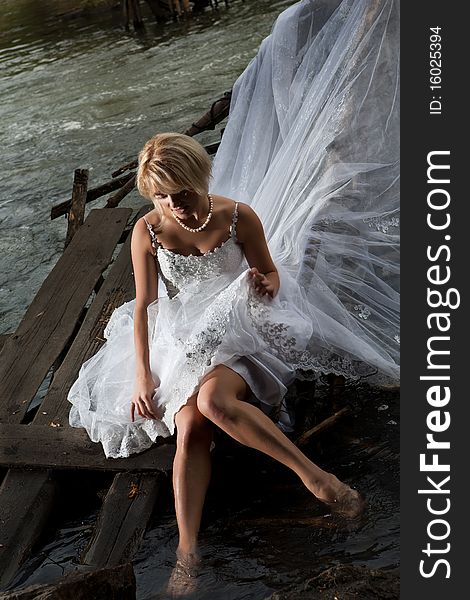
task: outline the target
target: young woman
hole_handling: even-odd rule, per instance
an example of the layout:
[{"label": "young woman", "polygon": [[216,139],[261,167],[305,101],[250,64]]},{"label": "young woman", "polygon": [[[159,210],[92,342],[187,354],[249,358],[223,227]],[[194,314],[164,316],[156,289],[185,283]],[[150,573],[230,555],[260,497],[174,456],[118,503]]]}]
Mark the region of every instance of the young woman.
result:
[{"label": "young woman", "polygon": [[197,563],[197,537],[205,493],[210,476],[210,453],[214,424],[242,444],[258,449],[291,468],[313,494],[340,515],[353,518],[362,512],[363,501],[358,493],[307,459],[268,416],[271,409],[280,405],[287,388],[298,374],[313,379],[320,373],[336,373],[352,379],[399,381],[398,205],[398,13],[396,0],[346,0],[328,3],[304,0],[283,12],[257,55],[234,85],[228,123],[212,169],[208,155],[194,139],[178,134],[159,134],[147,142],[139,157],[138,188],[154,207],[134,228],[131,245],[137,298],[115,309],[104,332],[107,342],[83,367],[69,393],[71,426],[85,427],[92,440],[101,442],[107,457],[124,457],[148,448],[160,436],[178,435],[173,475],[179,538],[175,579]]}]

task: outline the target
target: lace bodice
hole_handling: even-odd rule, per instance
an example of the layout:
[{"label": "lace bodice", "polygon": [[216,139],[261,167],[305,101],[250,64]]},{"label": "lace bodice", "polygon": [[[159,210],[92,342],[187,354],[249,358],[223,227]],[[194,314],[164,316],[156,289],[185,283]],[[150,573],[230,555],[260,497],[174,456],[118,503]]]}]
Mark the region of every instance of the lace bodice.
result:
[{"label": "lace bodice", "polygon": [[236,225],[238,217],[238,201],[234,208],[230,230],[230,236],[220,245],[214,249],[200,255],[183,255],[164,248],[159,241],[149,222],[144,218],[146,224],[152,240],[152,245],[155,250],[158,269],[170,297],[174,296],[189,283],[200,282],[224,273],[237,273],[242,263],[244,255],[236,236]]}]

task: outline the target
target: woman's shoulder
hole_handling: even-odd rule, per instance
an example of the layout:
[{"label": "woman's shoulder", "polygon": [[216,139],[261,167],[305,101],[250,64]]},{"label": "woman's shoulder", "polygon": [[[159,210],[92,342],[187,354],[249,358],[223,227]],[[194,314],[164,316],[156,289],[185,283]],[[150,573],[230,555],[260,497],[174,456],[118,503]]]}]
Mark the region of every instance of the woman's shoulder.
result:
[{"label": "woman's shoulder", "polygon": [[154,236],[158,231],[162,220],[157,210],[151,210],[135,222],[132,232],[132,244],[136,247],[140,247],[147,252],[154,254],[152,250],[152,243]]},{"label": "woman's shoulder", "polygon": [[248,204],[244,202],[223,196],[218,196],[226,202],[225,209],[228,213],[233,214],[236,203],[237,207],[237,237],[241,243],[242,242],[251,236],[260,234],[262,230],[262,224],[255,210]]},{"label": "woman's shoulder", "polygon": [[148,229],[149,224],[153,230],[156,231],[161,227],[162,221],[162,217],[161,212],[154,208],[144,215],[144,216],[137,220],[136,225],[140,223],[139,227],[142,229]]},{"label": "woman's shoulder", "polygon": [[251,217],[249,216],[255,214],[252,208],[247,204],[237,199],[232,198],[225,196],[212,194],[213,198],[220,203],[223,210],[228,213],[232,215],[235,210],[235,206],[237,206],[237,210],[238,216],[245,215],[249,218]]}]

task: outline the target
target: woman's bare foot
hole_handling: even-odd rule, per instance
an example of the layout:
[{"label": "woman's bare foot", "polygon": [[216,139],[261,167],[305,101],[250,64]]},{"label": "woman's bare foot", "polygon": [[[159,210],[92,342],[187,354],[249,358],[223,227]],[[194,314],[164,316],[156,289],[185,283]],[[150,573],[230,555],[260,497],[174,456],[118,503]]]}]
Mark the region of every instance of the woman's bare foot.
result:
[{"label": "woman's bare foot", "polygon": [[177,559],[169,580],[166,591],[172,598],[176,598],[182,596],[195,592],[197,585],[196,579],[199,573],[201,562],[200,555],[196,548],[188,551],[184,551],[178,547],[176,553]]},{"label": "woman's bare foot", "polygon": [[346,484],[340,481],[337,477],[332,474],[328,474],[328,480],[321,485],[317,485],[314,490],[307,486],[318,499],[329,507],[331,513],[348,519],[355,519],[361,516],[365,508],[366,503],[364,498],[358,491],[353,489]]}]

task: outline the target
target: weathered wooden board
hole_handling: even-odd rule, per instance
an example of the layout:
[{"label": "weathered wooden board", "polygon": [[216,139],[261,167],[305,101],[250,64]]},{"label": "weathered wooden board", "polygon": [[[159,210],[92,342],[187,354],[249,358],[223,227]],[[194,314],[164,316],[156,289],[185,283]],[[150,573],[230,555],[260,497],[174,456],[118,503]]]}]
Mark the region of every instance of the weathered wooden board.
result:
[{"label": "weathered wooden board", "polygon": [[0,487],[0,585],[7,585],[23,561],[30,551],[32,546],[40,534],[47,520],[54,503],[56,490],[55,483],[51,480],[51,472],[33,472],[25,473],[15,470],[9,470]]},{"label": "weathered wooden board", "polygon": [[[68,416],[71,405],[67,398],[68,391],[78,375],[81,365],[98,351],[105,341],[103,337],[103,331],[114,309],[135,296],[130,249],[131,236],[129,235],[92,304],[89,308],[79,331],[62,363],[55,373],[47,394],[42,402],[40,410],[34,420],[34,424],[41,424],[48,425],[52,421],[66,427],[68,426]],[[145,207],[138,213],[137,218],[146,213],[149,209]]]},{"label": "weathered wooden board", "polygon": [[116,475],[105,499],[95,527],[94,535],[88,547],[84,552],[81,559],[81,563],[98,567],[113,566],[131,560],[138,549],[144,535],[147,524],[151,516],[159,496],[163,491],[167,483],[166,478],[162,473],[121,473]]},{"label": "weathered wooden board", "polygon": [[5,334],[1,334],[0,337],[0,351],[7,340],[10,336],[12,334],[8,334],[9,333]]},{"label": "weathered wooden board", "polygon": [[119,208],[106,210],[92,210],[88,217],[42,285],[15,333],[7,339],[0,353],[0,422],[17,423],[21,421],[32,399],[51,366],[61,353],[73,334],[78,319],[98,279],[109,263],[118,240],[127,223],[131,209]]},{"label": "weathered wooden board", "polygon": [[[113,210],[93,210],[63,255],[66,260],[59,260],[34,299],[23,320],[23,331],[27,328],[27,324],[37,314],[43,312],[44,307],[53,311],[57,310],[54,295],[43,289],[49,279],[57,290],[62,286],[69,285],[73,291],[80,280],[84,280],[88,289],[74,310],[70,311],[70,306],[64,313],[68,315],[66,324],[73,331],[78,316],[101,273],[106,267],[112,255],[116,243],[125,227],[131,210],[121,208]],[[0,490],[1,536],[7,543],[0,547],[0,584],[6,585],[26,556],[37,538],[50,513],[57,490],[56,484],[50,480],[49,471],[9,471]],[[11,378],[15,368],[14,356],[21,356],[23,345],[27,345],[24,352],[28,352],[26,334],[20,331],[9,336],[0,355],[1,368],[11,379],[10,392],[15,383]],[[34,367],[24,374],[30,389],[16,390],[31,397],[44,378]],[[20,423],[29,402],[25,398],[24,409],[8,416],[10,422]],[[40,353],[40,342],[51,343],[48,339],[41,336],[41,331],[36,331],[36,354]],[[32,513],[38,527],[23,527]],[[34,489],[40,489],[42,500],[39,504],[35,499]],[[5,396],[0,397],[0,414],[5,412]],[[56,336],[62,326],[61,322],[50,334]],[[65,332],[59,345],[61,351],[68,333]],[[52,361],[49,357],[42,371],[47,371]],[[77,264],[73,255],[77,252],[77,260],[86,262]],[[13,478],[16,482],[15,486],[7,485]],[[24,490],[32,488],[31,494],[25,494]],[[40,414],[46,424],[45,417],[40,410],[36,417]],[[44,312],[37,320],[45,317]],[[0,385],[6,386],[5,379]],[[14,343],[7,347],[13,338]],[[15,553],[10,552],[14,545]],[[10,373],[5,372],[8,366]],[[84,273],[85,268],[90,273]],[[35,305],[37,311],[32,311]]]},{"label": "weathered wooden board", "polygon": [[128,563],[116,567],[89,571],[80,569],[67,575],[53,584],[37,584],[3,593],[0,593],[0,600],[132,600],[136,599],[136,581],[132,565]]},{"label": "weathered wooden board", "polygon": [[6,467],[66,469],[77,468],[81,469],[123,471],[135,469],[158,471],[167,471],[171,469],[174,456],[175,448],[173,443],[161,443],[152,447],[140,454],[125,458],[114,459],[105,457],[101,444],[92,442],[84,429],[67,427],[46,427],[42,425],[0,424],[0,465]]},{"label": "weathered wooden board", "polygon": [[[85,431],[71,429],[68,425],[68,413],[71,405],[67,400],[67,393],[79,370],[84,361],[95,353],[103,343],[102,332],[113,309],[134,296],[132,269],[130,258],[130,235],[123,248],[111,268],[103,284],[89,309],[82,325],[60,368],[56,371],[47,395],[34,419],[33,424],[47,426],[48,432],[56,428],[49,427],[50,422],[59,423],[62,427],[61,431]],[[31,509],[31,501],[22,497],[21,488],[29,485],[29,480],[34,477],[45,486],[48,479],[48,471],[11,471],[12,475],[17,476],[21,486],[16,496],[2,499],[0,494],[0,506],[13,507],[16,512],[10,510],[7,518],[3,519],[2,526],[5,536],[20,552],[15,556],[0,549],[0,574],[0,583],[5,585],[26,557],[40,530],[35,531],[22,528],[18,526]],[[42,514],[37,516],[37,522],[43,522],[51,511],[49,502],[44,502]],[[23,535],[27,537],[29,532],[28,544],[16,544],[16,540]],[[136,218],[149,211],[149,207],[143,207]],[[53,484],[46,488],[52,493],[57,489]],[[100,449],[102,460],[106,460],[102,452],[101,445],[93,444]],[[108,459],[108,463],[116,465],[114,459]],[[115,210],[102,210],[111,215]],[[125,469],[130,468],[127,462]],[[140,525],[136,522],[136,529]],[[114,209],[121,211],[126,209]]]}]

